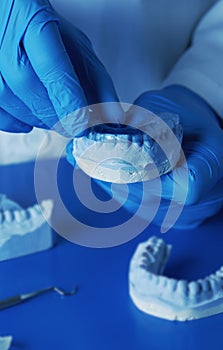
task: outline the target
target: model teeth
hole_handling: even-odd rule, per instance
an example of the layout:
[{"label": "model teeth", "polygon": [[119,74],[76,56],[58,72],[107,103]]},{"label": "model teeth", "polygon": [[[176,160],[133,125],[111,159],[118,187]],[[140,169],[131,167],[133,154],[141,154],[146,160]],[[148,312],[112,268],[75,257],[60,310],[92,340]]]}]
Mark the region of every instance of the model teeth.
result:
[{"label": "model teeth", "polygon": [[151,237],[148,241],[139,245],[131,260],[129,275],[129,280],[130,294],[137,307],[147,313],[163,318],[173,320],[177,319],[182,321],[206,317],[218,313],[223,312],[223,266],[217,272],[197,281],[191,281],[171,279],[161,275],[170,251],[170,246],[166,245],[164,241],[155,237]]},{"label": "model teeth", "polygon": [[147,135],[142,134],[142,132],[141,132],[134,134],[118,134],[94,132],[90,131],[86,136],[89,140],[100,142],[130,142],[136,145],[141,147],[143,146],[147,148],[152,148],[154,141]]},{"label": "model teeth", "polygon": [[132,135],[132,139],[131,141],[136,144],[140,146],[142,146],[143,142],[143,135],[141,134],[134,134],[136,135]]},{"label": "model teeth", "polygon": [[213,293],[218,293],[219,287],[219,283],[220,279],[216,276],[216,274],[215,275],[211,275],[209,276],[209,280],[211,287],[211,291],[212,289]]},{"label": "model teeth", "polygon": [[122,135],[115,135],[117,140],[120,139],[120,141],[127,141],[132,142],[133,140],[132,139],[132,135],[124,134]]},{"label": "model teeth", "polygon": [[[20,216],[19,222],[20,220],[20,222],[23,221],[27,220],[29,217],[30,216],[28,211],[26,210],[20,210],[18,214],[17,213],[17,218]],[[19,220],[15,220],[17,221]]]},{"label": "model teeth", "polygon": [[101,141],[101,134],[97,133],[95,133],[95,141]]},{"label": "model teeth", "polygon": [[88,139],[93,140],[95,140],[95,133],[94,132],[90,132],[88,135]]},{"label": "model teeth", "polygon": [[193,281],[189,283],[189,290],[190,296],[197,296],[198,294],[201,290],[199,282],[197,282]]},{"label": "model teeth", "polygon": [[185,280],[179,280],[177,286],[177,290],[180,296],[184,298],[189,294],[188,282]]},{"label": "model teeth", "polygon": [[200,283],[202,290],[202,291],[206,293],[211,291],[211,285],[208,278],[203,278],[205,279],[199,279],[198,282]]},{"label": "model teeth", "polygon": [[24,210],[23,209],[19,210],[18,209],[19,206],[15,205],[16,209],[6,210],[0,210],[0,246],[1,246],[14,235],[24,235],[29,232],[35,231],[37,229],[50,218],[52,212],[53,204],[51,200],[45,200],[39,205],[35,205]]},{"label": "model teeth", "polygon": [[221,267],[216,273],[217,277],[222,278],[223,280],[223,267]]},{"label": "model teeth", "polygon": [[20,214],[22,214],[21,211],[15,210],[14,213],[14,217],[16,222],[21,223],[24,219],[24,217]]},{"label": "model teeth", "polygon": [[5,211],[4,212],[4,217],[5,223],[11,223],[11,222],[13,219],[13,213],[7,210]]},{"label": "model teeth", "polygon": [[165,288],[165,290],[168,286],[169,282],[170,279],[164,276],[162,276],[162,278],[160,280],[160,288]]},{"label": "model teeth", "polygon": [[[169,278],[167,280],[166,288],[169,293],[171,293],[175,292],[175,291],[177,287],[177,280]],[[159,278],[162,278],[160,275]]]},{"label": "model teeth", "polygon": [[147,139],[144,139],[143,143],[143,147],[146,149],[151,150],[153,150],[153,153],[156,149],[156,145],[152,139],[151,140]]},{"label": "model teeth", "polygon": [[35,218],[39,216],[40,214],[41,216],[41,210],[39,206],[35,205],[34,207],[31,207],[27,209],[27,213],[28,212],[30,217]]},{"label": "model teeth", "polygon": [[[149,120],[147,124],[143,125],[145,132],[140,129],[124,125],[110,124],[99,125],[92,127],[82,136],[74,138],[73,143],[73,155],[78,165],[86,174],[97,179],[117,183],[131,183],[153,179],[172,170],[175,166],[180,156],[180,144],[175,141],[172,134],[168,128],[168,121],[172,116],[164,117],[164,122],[166,117],[166,124],[159,120]],[[181,127],[179,119],[175,118],[170,124],[175,130],[176,138],[181,142],[182,138]],[[125,166],[125,162],[132,166],[131,170]],[[170,147],[170,143],[176,145],[176,147]]]},{"label": "model teeth", "polygon": [[143,251],[142,257],[144,258],[143,260],[144,264],[150,265],[154,263],[155,262],[155,258],[149,251],[145,251],[144,253]]}]

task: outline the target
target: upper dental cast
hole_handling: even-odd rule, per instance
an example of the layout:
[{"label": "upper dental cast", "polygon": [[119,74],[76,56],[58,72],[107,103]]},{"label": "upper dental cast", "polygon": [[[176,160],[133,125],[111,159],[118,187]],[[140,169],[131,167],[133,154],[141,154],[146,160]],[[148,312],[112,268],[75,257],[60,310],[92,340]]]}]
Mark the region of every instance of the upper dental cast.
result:
[{"label": "upper dental cast", "polygon": [[144,124],[136,126],[104,124],[93,126],[83,135],[74,138],[73,143],[73,155],[78,165],[85,173],[94,178],[105,181],[116,183],[130,183],[149,180],[155,178],[172,170],[178,161],[180,156],[180,147],[182,139],[182,128],[178,116],[170,114],[164,114],[161,118],[148,112],[147,118]]}]

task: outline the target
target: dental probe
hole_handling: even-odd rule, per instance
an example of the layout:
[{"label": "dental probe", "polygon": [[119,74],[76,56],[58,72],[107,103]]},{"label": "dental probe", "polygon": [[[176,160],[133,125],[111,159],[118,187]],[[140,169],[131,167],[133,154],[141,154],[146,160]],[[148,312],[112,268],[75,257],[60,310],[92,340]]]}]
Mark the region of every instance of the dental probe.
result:
[{"label": "dental probe", "polygon": [[1,300],[0,301],[0,310],[14,306],[19,304],[31,298],[35,297],[39,295],[50,291],[54,291],[62,296],[69,296],[73,295],[77,293],[78,288],[76,287],[71,291],[65,291],[62,289],[54,286],[50,286],[50,287],[40,290],[25,294],[22,294],[11,297]]}]

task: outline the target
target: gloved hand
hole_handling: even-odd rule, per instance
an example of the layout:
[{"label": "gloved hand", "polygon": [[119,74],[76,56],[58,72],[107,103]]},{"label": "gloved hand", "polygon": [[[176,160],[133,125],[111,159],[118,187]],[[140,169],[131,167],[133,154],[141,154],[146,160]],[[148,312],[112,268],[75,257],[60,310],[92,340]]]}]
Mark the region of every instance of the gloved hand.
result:
[{"label": "gloved hand", "polygon": [[87,37],[78,29],[62,20],[58,22],[58,17],[47,0],[1,0],[0,7],[0,129],[12,132],[29,132],[33,126],[49,129],[65,116],[70,115],[69,124],[70,130],[68,134],[72,136],[83,130],[87,125],[87,114],[79,108],[92,103],[108,101],[117,101],[117,96],[112,81],[101,62],[97,58]]},{"label": "gloved hand", "polygon": [[[223,150],[222,146],[223,138],[223,131],[220,126],[219,122],[215,113],[207,103],[199,96],[190,90],[182,86],[175,85],[160,90],[143,93],[134,103],[153,112],[158,115],[166,112],[173,113],[178,115],[183,128],[183,150],[187,159],[188,175],[188,191],[186,201],[186,205],[192,205],[196,203],[210,191],[214,188],[217,183],[223,178]],[[172,191],[172,172],[162,177],[163,195],[164,199],[171,199]],[[182,181],[181,174],[181,166],[176,167],[176,185],[183,190],[185,185]],[[175,201],[180,201],[180,191],[176,192],[179,193],[179,198],[174,198]]]},{"label": "gloved hand", "polygon": [[[184,209],[175,227],[181,228],[185,228],[198,225],[208,217],[216,213],[223,205],[223,192],[220,191],[223,178],[223,150],[222,146],[223,138],[223,131],[220,126],[218,119],[215,113],[203,99],[195,93],[185,87],[175,85],[163,89],[159,91],[151,91],[143,94],[133,103],[150,110],[158,115],[163,112],[175,113],[179,115],[183,130],[184,135],[183,142],[183,149],[187,160],[188,174],[188,189],[186,201]],[[162,200],[160,208],[154,221],[160,225],[172,196],[173,180],[172,172],[161,177],[162,185]],[[186,184],[181,176],[182,170],[180,166],[175,169],[174,185],[178,188],[175,192],[179,198],[173,198],[174,201],[179,202],[181,201],[180,195],[185,189]]]},{"label": "gloved hand", "polygon": [[[188,189],[186,188],[187,184],[182,176],[182,168],[185,164],[176,167],[174,178],[172,172],[165,175],[161,176],[162,192],[162,198],[159,209],[153,222],[161,226],[169,205],[172,199],[177,203],[181,202],[181,193],[187,190],[186,204],[179,218],[174,226],[175,228],[184,229],[197,226],[208,217],[214,215],[223,205],[223,131],[220,126],[216,114],[204,100],[195,93],[184,87],[175,85],[160,90],[145,92],[133,103],[151,111],[158,115],[167,112],[179,115],[184,132],[183,145],[183,149],[186,156],[188,169]],[[141,183],[135,183],[128,185],[130,194],[125,205],[130,212],[134,213],[142,197],[142,188]],[[150,186],[147,186],[148,192],[144,193],[144,206],[143,215],[146,220],[147,211],[151,211],[158,186],[156,179],[150,181]],[[118,185],[111,191],[111,184],[106,182],[95,180],[98,184],[121,203],[123,200],[125,191],[123,185]],[[131,107],[127,113],[126,120],[132,120],[138,116],[132,114]],[[174,184],[176,188],[174,198],[172,198]]]}]

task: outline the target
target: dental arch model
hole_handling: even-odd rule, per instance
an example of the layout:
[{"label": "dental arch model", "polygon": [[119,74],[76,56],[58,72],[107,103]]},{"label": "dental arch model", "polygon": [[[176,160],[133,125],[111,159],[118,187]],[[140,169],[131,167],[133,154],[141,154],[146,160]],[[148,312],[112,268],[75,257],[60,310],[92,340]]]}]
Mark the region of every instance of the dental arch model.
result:
[{"label": "dental arch model", "polygon": [[178,280],[166,277],[162,275],[165,265],[171,249],[171,245],[166,245],[163,240],[153,236],[145,242],[139,244],[131,260],[129,274],[129,289],[130,295],[134,303],[138,308],[146,313],[165,319],[183,321],[197,319],[217,314],[223,312],[223,266],[216,272],[204,278],[189,282],[185,280]]},{"label": "dental arch model", "polygon": [[[180,146],[182,139],[182,128],[178,116],[170,114],[163,115],[162,118],[150,114],[149,118],[147,117],[146,125],[140,128],[120,124],[103,124],[91,127],[84,135],[74,138],[73,143],[73,155],[78,165],[85,173],[94,178],[105,181],[117,183],[130,183],[148,180],[155,178],[172,170],[178,161],[180,156]],[[172,141],[174,137],[179,141],[177,148]],[[165,149],[159,145],[165,145]]]},{"label": "dental arch model", "polygon": [[[42,240],[40,243],[43,246],[49,243],[51,235],[50,228],[47,222],[50,218],[52,213],[53,205],[52,200],[46,200],[42,201],[40,205],[37,204],[26,209],[23,209],[20,205],[9,199],[4,195],[0,193],[0,261],[5,259],[22,255],[27,253],[27,249],[29,252],[34,252],[36,248],[34,242],[32,247],[26,247],[24,242],[23,252],[17,251],[16,246],[11,247],[7,246],[7,249],[5,248],[7,243],[12,239],[17,236],[18,237],[25,238],[29,234],[35,232],[35,239],[37,239],[38,233]],[[32,243],[29,241],[29,245]]]}]

